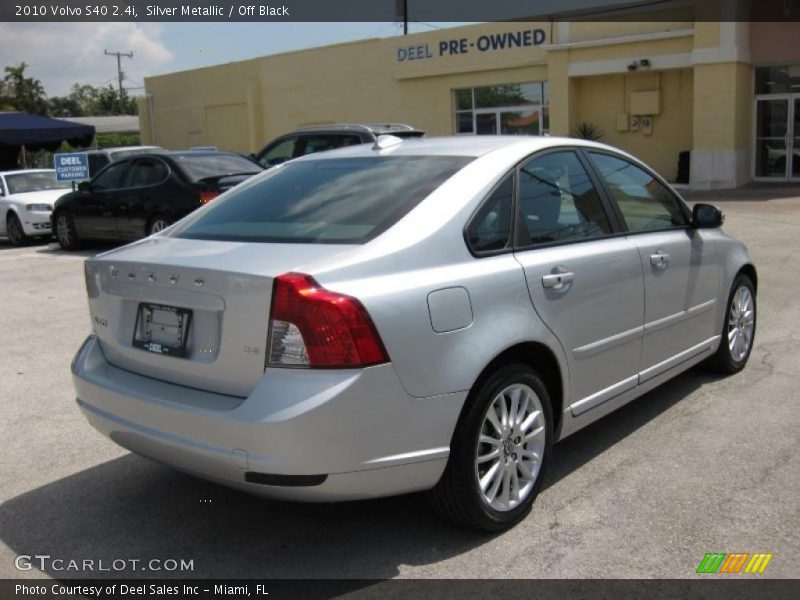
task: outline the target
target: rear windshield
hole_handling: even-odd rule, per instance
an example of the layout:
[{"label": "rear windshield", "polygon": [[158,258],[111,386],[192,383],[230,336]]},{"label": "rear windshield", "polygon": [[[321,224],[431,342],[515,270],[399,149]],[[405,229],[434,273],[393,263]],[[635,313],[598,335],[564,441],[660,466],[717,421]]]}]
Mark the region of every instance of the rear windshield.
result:
[{"label": "rear windshield", "polygon": [[235,189],[204,213],[177,232],[176,237],[208,240],[287,243],[325,243],[360,244],[372,239],[393,225],[444,181],[469,162],[471,158],[444,156],[422,157],[362,157],[293,162],[274,169],[268,176]]},{"label": "rear windshield", "polygon": [[263,170],[260,166],[241,156],[233,154],[199,154],[193,155],[188,153],[183,155],[172,155],[173,159],[182,169],[188,178],[193,181],[200,181],[228,175],[253,174]]}]

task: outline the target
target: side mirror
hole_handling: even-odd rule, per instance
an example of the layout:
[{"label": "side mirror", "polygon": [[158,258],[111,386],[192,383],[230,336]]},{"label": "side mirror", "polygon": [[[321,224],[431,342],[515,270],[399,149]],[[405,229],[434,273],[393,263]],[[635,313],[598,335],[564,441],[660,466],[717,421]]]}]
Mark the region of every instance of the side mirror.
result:
[{"label": "side mirror", "polygon": [[721,227],[724,222],[724,213],[716,207],[710,204],[700,203],[694,205],[692,212],[692,226],[695,228],[716,228]]},{"label": "side mirror", "polygon": [[81,191],[90,191],[91,187],[90,182],[88,181],[83,181],[78,184],[78,190]]}]

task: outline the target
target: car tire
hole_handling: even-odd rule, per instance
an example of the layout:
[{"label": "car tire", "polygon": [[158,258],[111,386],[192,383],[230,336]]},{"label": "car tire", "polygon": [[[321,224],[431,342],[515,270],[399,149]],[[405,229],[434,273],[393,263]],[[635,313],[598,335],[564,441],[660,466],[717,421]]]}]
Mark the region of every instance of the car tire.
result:
[{"label": "car tire", "polygon": [[21,223],[16,213],[10,212],[7,221],[7,235],[10,243],[15,246],[22,246],[28,243],[30,239],[25,233]]},{"label": "car tire", "polygon": [[162,214],[157,214],[152,217],[148,223],[146,230],[146,236],[150,236],[160,232],[167,228],[170,224],[166,216]]},{"label": "car tire", "polygon": [[65,210],[55,214],[53,221],[53,227],[55,236],[58,243],[64,250],[71,251],[76,250],[80,248],[80,240],[76,231],[72,217]]},{"label": "car tire", "polygon": [[756,330],[757,314],[756,295],[754,285],[750,277],[745,274],[739,274],[735,279],[731,287],[722,328],[720,344],[716,352],[707,362],[707,366],[717,372],[724,374],[734,374],[742,370],[746,364],[752,350]]},{"label": "car tire", "polygon": [[527,515],[541,487],[552,448],[553,424],[551,404],[547,388],[535,371],[526,365],[514,363],[501,367],[472,390],[458,423],[452,440],[449,459],[441,479],[427,495],[433,510],[450,522],[485,532],[498,532],[513,526]]}]

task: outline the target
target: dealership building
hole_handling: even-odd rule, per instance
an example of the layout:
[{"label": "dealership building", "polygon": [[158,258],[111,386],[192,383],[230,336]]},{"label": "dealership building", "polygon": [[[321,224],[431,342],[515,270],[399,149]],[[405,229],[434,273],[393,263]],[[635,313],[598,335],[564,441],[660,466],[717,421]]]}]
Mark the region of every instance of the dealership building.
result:
[{"label": "dealership building", "polygon": [[753,181],[800,181],[800,22],[790,20],[800,9],[780,0],[721,2],[703,14],[691,1],[675,3],[668,11],[641,8],[623,21],[564,21],[542,20],[485,23],[391,38],[372,39],[269,56],[145,79],[146,93],[139,106],[142,142],[174,149],[205,145],[242,152],[256,152],[273,138],[301,126],[331,123],[406,122],[433,135],[520,134],[574,136],[580,132],[602,134],[601,141],[629,151],[661,172],[667,179],[701,189],[737,187]]}]

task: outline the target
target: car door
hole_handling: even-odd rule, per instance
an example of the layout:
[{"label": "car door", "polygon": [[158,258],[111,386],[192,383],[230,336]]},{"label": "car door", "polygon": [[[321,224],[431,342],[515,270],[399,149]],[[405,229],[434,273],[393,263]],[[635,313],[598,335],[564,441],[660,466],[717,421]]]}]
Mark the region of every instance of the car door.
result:
[{"label": "car door", "polygon": [[158,201],[160,188],[168,179],[170,171],[166,164],[160,159],[153,157],[142,157],[133,160],[126,186],[120,190],[113,202],[113,208],[116,226],[116,234],[119,239],[138,239],[144,235],[148,219],[154,214],[154,207]]},{"label": "car door", "polygon": [[642,336],[644,301],[642,269],[637,249],[619,231],[620,226],[601,194],[584,158],[575,149],[561,149],[537,155],[522,163],[518,169],[518,218],[515,255],[523,267],[533,305],[540,318],[559,340],[567,357],[570,376],[570,409],[574,415],[580,414],[636,386]]},{"label": "car door", "polygon": [[110,164],[104,169],[88,184],[87,188],[79,191],[73,209],[73,219],[78,235],[85,238],[116,239],[116,228],[114,210],[115,201],[119,190],[125,186],[131,162],[130,159]]},{"label": "car door", "polygon": [[706,232],[691,227],[689,210],[658,177],[643,166],[616,154],[592,150],[588,155],[597,169],[628,232],[628,239],[638,250],[644,275],[645,295],[644,333],[640,371],[640,382],[646,381],[691,358],[712,346],[715,340],[716,311],[721,309],[717,304],[718,271],[715,245]]}]

